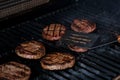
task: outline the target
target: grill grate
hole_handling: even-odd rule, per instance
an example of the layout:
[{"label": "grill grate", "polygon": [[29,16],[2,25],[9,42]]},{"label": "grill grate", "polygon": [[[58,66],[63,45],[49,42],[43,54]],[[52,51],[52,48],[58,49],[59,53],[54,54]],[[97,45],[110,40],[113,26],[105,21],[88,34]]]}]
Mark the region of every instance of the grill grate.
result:
[{"label": "grill grate", "polygon": [[[120,74],[120,47],[117,43],[112,46],[101,47],[101,48],[89,51],[83,54],[79,54],[68,50],[63,48],[57,48],[53,45],[55,45],[55,43],[51,43],[48,41],[44,40],[41,36],[41,31],[44,26],[49,24],[52,23],[60,23],[65,25],[66,27],[67,25],[67,29],[71,29],[70,28],[71,23],[74,18],[86,18],[92,20],[97,23],[98,28],[95,33],[98,32],[96,33],[100,35],[107,34],[111,34],[110,30],[112,30],[113,28],[110,23],[113,22],[107,18],[105,20],[107,21],[101,20],[103,19],[97,20],[101,17],[102,18],[104,17],[99,16],[99,11],[98,13],[96,12],[94,13],[89,11],[95,10],[93,9],[95,8],[84,9],[83,10],[81,6],[79,6],[78,3],[68,7],[46,15],[35,19],[36,20],[27,21],[7,29],[1,31],[0,34],[1,38],[0,39],[0,56],[1,62],[0,60],[1,65],[2,63],[8,61],[13,60],[24,63],[25,64],[31,67],[32,71],[32,74],[30,80],[110,80],[119,74]],[[39,60],[29,60],[23,59],[17,56],[14,51],[15,47],[19,44],[24,41],[30,40],[33,39],[43,42],[46,46],[47,50],[47,52],[56,51],[62,51],[69,52],[75,55],[76,57],[76,62],[75,66],[71,69],[69,69],[61,71],[51,71],[43,70],[40,66]],[[114,30],[119,31],[120,29],[120,28],[116,26],[114,29]],[[105,36],[102,37],[105,38]],[[8,60],[6,59],[9,58]]]}]

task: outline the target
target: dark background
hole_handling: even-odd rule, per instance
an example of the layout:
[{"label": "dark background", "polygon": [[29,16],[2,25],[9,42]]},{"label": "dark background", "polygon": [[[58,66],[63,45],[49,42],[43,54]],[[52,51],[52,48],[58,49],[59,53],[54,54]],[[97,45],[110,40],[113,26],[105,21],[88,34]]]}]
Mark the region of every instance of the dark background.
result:
[{"label": "dark background", "polygon": [[35,7],[36,8],[33,8],[30,10],[25,11],[20,13],[5,17],[5,18],[0,19],[0,29],[2,29],[8,27],[9,27],[18,23],[23,22],[27,20],[30,20],[34,18],[42,15],[46,13],[48,13],[57,9],[59,9],[71,4],[76,1],[74,0],[50,0],[50,2],[44,5]]},{"label": "dark background", "polygon": [[120,13],[120,9],[119,4],[120,6],[120,1],[118,0],[51,0],[49,3],[41,6],[39,6],[25,12],[23,12],[13,15],[0,19],[0,29],[6,28],[24,21],[33,19],[34,18],[42,15],[46,13],[48,13],[57,9],[59,9],[71,4],[73,4],[78,1],[79,2],[80,2],[82,7],[84,8],[82,9],[86,8],[84,9],[91,7],[95,7],[95,10],[91,10],[93,9],[90,10],[94,13],[96,12],[100,12],[99,16],[100,15],[106,17],[107,17],[111,20],[112,20],[113,23],[111,24],[119,24],[120,18],[119,19]]}]

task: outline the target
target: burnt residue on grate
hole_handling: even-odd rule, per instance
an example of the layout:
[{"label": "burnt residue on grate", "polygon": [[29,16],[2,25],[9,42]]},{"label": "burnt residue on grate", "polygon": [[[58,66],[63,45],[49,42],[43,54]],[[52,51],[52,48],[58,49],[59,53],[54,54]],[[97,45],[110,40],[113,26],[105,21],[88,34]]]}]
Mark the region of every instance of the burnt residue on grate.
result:
[{"label": "burnt residue on grate", "polygon": [[[24,22],[15,26],[12,27],[5,30],[0,31],[0,64],[10,61],[15,61],[28,65],[32,70],[32,72],[30,80],[110,80],[112,79],[119,74],[120,74],[120,45],[117,43],[103,47],[97,49],[91,50],[87,52],[82,54],[80,52],[79,54],[66,49],[67,48],[63,48],[57,47],[54,45],[56,44],[49,41],[43,39],[41,33],[43,32],[41,32],[44,26],[45,26],[52,23],[57,23],[64,24],[67,28],[67,30],[70,30],[70,26],[74,18],[83,18],[91,20],[97,23],[97,28],[94,34],[100,35],[102,39],[102,43],[106,43],[106,41],[115,39],[114,38],[113,33],[115,31],[119,32],[120,31],[120,27],[115,26],[115,27],[110,25],[110,24],[112,21],[108,19],[104,19],[107,21],[103,21],[99,18],[99,11],[98,13],[96,12],[95,11],[94,8],[92,8],[82,9],[78,2],[77,4],[72,5],[63,9],[59,10],[56,11],[30,21]],[[25,41],[33,40],[31,39],[43,42],[46,48],[47,52],[52,52],[56,51],[67,52],[73,54],[76,58],[76,63],[74,67],[70,69],[58,71],[53,71],[43,70],[40,65],[40,60],[29,60],[18,57],[15,53],[15,50],[16,46]],[[100,17],[104,18],[101,16],[100,16]],[[90,11],[93,10],[94,10],[94,11]],[[94,12],[96,13],[91,13]],[[96,15],[97,17],[94,16]]]}]

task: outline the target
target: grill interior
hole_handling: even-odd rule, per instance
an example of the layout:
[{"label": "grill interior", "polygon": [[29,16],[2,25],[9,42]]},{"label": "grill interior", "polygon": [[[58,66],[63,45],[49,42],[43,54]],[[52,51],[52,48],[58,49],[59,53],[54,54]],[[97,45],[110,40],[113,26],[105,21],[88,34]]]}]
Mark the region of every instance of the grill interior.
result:
[{"label": "grill interior", "polygon": [[[17,1],[11,0],[7,0],[0,3],[1,8],[0,6],[0,10],[1,9],[15,5],[20,4],[18,3],[22,3],[27,1],[29,0],[23,0]],[[5,6],[5,4],[6,4],[6,5]]]},{"label": "grill interior", "polygon": [[[43,39],[41,35],[41,30],[42,32],[43,27],[51,23],[60,23],[64,25],[69,29],[72,22],[75,18],[79,18],[93,20],[91,21],[96,22],[97,26],[97,30],[93,33],[97,33],[97,34],[102,36],[103,40],[103,44],[104,43],[110,38],[108,36],[113,34],[114,31],[118,33],[119,33],[120,29],[119,25],[117,24],[113,25],[114,20],[113,22],[109,17],[105,17],[104,15],[107,14],[101,10],[95,10],[94,7],[85,8],[84,4],[83,6],[79,5],[81,3],[77,3],[75,4],[74,4],[64,8],[48,14],[44,15],[33,20],[27,21],[11,27],[0,31],[0,53],[0,64],[10,61],[16,61],[27,65],[32,69],[32,73],[30,79],[31,80],[111,80],[115,77],[120,74],[120,44],[116,43],[103,47],[101,47],[97,49],[91,50],[87,52],[82,54],[76,53],[62,47],[55,47],[56,43],[57,42],[50,42]],[[29,60],[18,57],[15,53],[15,50],[16,46],[22,42],[30,40],[32,39],[43,42],[45,44],[47,51],[47,53],[50,52],[58,51],[63,52],[68,52],[76,56],[76,63],[74,67],[70,69],[59,71],[53,71],[43,70],[41,67],[39,61],[41,60]]]},{"label": "grill interior", "polygon": [[8,16],[17,15],[18,14],[19,16],[20,12],[22,15],[23,11],[25,14],[25,12],[33,9],[30,9],[38,6],[49,2],[49,0],[15,0],[17,1],[13,0],[6,0],[2,1],[4,0],[0,1],[0,12],[1,10],[0,15],[0,20],[4,19],[6,16],[8,19]]}]

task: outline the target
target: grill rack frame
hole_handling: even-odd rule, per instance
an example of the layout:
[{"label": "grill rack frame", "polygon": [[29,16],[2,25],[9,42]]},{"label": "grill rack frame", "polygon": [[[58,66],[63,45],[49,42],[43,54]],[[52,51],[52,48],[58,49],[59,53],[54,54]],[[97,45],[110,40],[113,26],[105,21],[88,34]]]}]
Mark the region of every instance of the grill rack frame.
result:
[{"label": "grill rack frame", "polygon": [[[36,74],[32,73],[30,80],[37,80],[41,78],[44,80],[45,80],[48,78],[50,80],[69,80],[67,79],[76,80],[80,80],[78,79],[85,80],[91,80],[95,79],[100,80],[110,80],[119,74],[120,74],[119,69],[120,65],[119,58],[120,54],[119,53],[120,49],[115,50],[117,49],[112,48],[109,46],[98,49],[93,50],[86,53],[80,54],[73,52],[70,51],[66,49],[63,50],[61,47],[61,49],[55,48],[53,44],[56,44],[54,43],[48,43],[50,42],[43,39],[40,39],[40,34],[38,34],[41,28],[52,21],[60,22],[59,20],[55,20],[55,16],[56,14],[59,15],[63,15],[60,13],[66,13],[63,11],[65,11],[71,8],[71,7],[76,9],[76,6],[78,6],[78,4],[74,4],[74,5],[68,7],[64,9],[58,10],[49,14],[43,16],[35,19],[36,20],[24,22],[22,23],[7,29],[0,32],[1,38],[2,43],[0,45],[3,43],[5,44],[1,46],[4,47],[1,49],[5,48],[5,50],[1,51],[0,49],[0,51],[4,53],[6,52],[6,55],[4,54],[3,60],[8,57],[10,57],[10,62],[12,60],[19,62],[23,62],[22,63],[27,65],[31,67],[32,70],[36,72]],[[47,49],[48,47],[48,51],[46,52],[52,51],[55,49],[57,49],[57,51],[61,51],[62,50],[65,52],[70,52],[70,53],[75,55],[76,57],[76,65],[71,69],[69,69],[61,71],[49,71],[41,69],[39,62],[39,60],[29,60],[23,59],[19,57],[15,54],[14,49],[17,45],[24,41],[28,40],[32,40],[31,39],[42,41],[46,46]],[[68,17],[67,19],[63,18],[61,23],[63,24],[65,22],[66,25],[69,26],[72,19],[68,19],[72,17],[66,16]],[[36,22],[37,20],[41,20],[39,19],[43,20],[42,22],[46,21],[47,22],[45,25],[38,23],[41,21]],[[9,42],[3,40],[6,39],[7,39],[8,36],[13,39],[9,39],[8,38]],[[120,46],[118,45],[114,45],[116,46],[119,48],[120,48]],[[35,70],[33,65],[37,66]],[[17,41],[16,43],[14,39],[14,37]],[[8,46],[8,48],[6,48],[6,45],[9,45]],[[33,25],[37,27],[37,28],[34,27],[33,26]],[[7,44],[13,43],[10,45]],[[82,11],[80,10],[78,9],[78,11]],[[27,34],[26,35],[22,35],[23,34]],[[117,54],[116,56],[113,54]],[[51,17],[52,15],[52,18],[48,18]],[[22,39],[21,40],[21,35],[22,37]],[[8,61],[7,59],[5,62]],[[113,62],[114,60],[116,63]],[[42,19],[46,18],[45,19],[45,20]],[[106,24],[107,26],[109,25],[107,24]],[[15,32],[18,31],[18,33]],[[8,50],[7,52],[5,51]],[[112,64],[114,63],[114,65]],[[37,73],[37,77],[36,75]],[[39,27],[39,30],[38,28]],[[52,48],[49,48],[50,47]],[[110,56],[107,56],[108,55]],[[119,60],[116,60],[117,59]],[[2,62],[1,63],[2,65]],[[35,62],[37,63],[34,63]],[[45,77],[46,76],[48,77]]]}]

